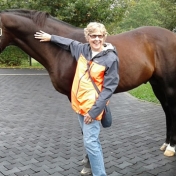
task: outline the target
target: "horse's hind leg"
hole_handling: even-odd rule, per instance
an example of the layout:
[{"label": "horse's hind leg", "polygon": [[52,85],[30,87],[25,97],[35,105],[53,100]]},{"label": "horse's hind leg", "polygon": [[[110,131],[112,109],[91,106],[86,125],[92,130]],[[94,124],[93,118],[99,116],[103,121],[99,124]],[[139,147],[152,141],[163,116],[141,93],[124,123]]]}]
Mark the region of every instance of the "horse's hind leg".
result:
[{"label": "horse's hind leg", "polygon": [[167,100],[165,94],[163,89],[162,91],[162,86],[157,84],[157,81],[156,83],[153,79],[151,82],[150,80],[150,83],[152,87],[153,91],[155,95],[158,99],[160,102],[163,109],[165,113],[166,119],[166,136],[165,143],[161,146],[160,150],[165,151],[166,148],[170,142],[171,134],[171,124],[172,120],[171,115],[169,108],[169,104],[168,106]]},{"label": "horse's hind leg", "polygon": [[170,145],[168,145],[164,154],[164,155],[169,156],[173,156],[175,154],[176,138],[176,85],[175,80],[171,83],[173,84],[167,84],[170,85],[166,87],[166,96],[168,104],[170,115],[171,113],[170,128]]},{"label": "horse's hind leg", "polygon": [[167,79],[165,76],[165,82],[164,80],[162,84],[159,84],[160,87],[159,87],[151,82],[151,84],[153,88],[155,94],[160,101],[164,111],[166,115],[166,128],[167,126],[166,133],[166,143],[169,143],[164,154],[164,155],[168,156],[172,156],[175,154],[176,138],[176,80],[175,82],[176,78],[175,75],[172,75],[168,73],[167,75]]}]

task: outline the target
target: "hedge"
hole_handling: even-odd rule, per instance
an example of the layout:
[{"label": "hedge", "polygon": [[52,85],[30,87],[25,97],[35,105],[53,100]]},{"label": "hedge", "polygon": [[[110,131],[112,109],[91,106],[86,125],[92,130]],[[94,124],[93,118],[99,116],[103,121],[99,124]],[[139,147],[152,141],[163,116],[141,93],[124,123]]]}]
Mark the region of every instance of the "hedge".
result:
[{"label": "hedge", "polygon": [[10,46],[6,48],[0,55],[0,63],[1,65],[10,66],[19,66],[21,65],[23,60],[27,60],[28,59],[28,55],[23,51],[19,48],[15,46]]}]

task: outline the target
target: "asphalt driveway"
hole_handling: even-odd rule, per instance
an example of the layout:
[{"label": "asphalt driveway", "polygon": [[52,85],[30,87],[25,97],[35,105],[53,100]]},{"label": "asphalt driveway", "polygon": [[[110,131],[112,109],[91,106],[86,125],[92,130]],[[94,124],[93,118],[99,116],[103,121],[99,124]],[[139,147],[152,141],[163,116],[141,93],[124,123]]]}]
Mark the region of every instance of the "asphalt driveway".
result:
[{"label": "asphalt driveway", "polygon": [[[84,152],[82,144],[82,137],[77,118],[71,107],[67,97],[55,91],[51,83],[49,76],[45,70],[21,69],[0,69],[0,148],[0,176],[78,176],[82,168],[81,162]],[[164,156],[159,149],[165,138],[165,117],[160,105],[156,105],[151,103],[140,101],[130,96],[126,93],[120,93],[113,96],[110,103],[113,116],[113,124],[111,128],[105,129],[102,128],[100,139],[102,144],[106,168],[108,176],[176,176],[176,156],[169,158]]]}]

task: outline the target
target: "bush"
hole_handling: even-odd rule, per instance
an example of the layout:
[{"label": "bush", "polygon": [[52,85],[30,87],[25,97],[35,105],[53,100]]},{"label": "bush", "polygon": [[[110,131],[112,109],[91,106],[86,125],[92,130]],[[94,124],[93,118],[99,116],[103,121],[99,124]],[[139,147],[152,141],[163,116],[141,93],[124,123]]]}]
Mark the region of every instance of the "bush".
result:
[{"label": "bush", "polygon": [[26,59],[27,61],[28,56],[27,54],[22,51],[22,50],[15,46],[10,46],[9,48],[8,46],[0,56],[0,64],[2,64],[6,66],[20,66],[22,62],[22,60]]}]

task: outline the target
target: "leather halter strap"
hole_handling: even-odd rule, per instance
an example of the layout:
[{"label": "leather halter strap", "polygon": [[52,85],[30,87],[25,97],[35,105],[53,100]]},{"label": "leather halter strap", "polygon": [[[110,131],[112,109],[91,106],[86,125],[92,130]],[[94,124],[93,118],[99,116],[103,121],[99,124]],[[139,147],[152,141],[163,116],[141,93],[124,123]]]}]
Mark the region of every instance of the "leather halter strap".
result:
[{"label": "leather halter strap", "polygon": [[0,19],[0,38],[2,35],[2,27],[1,16]]}]

